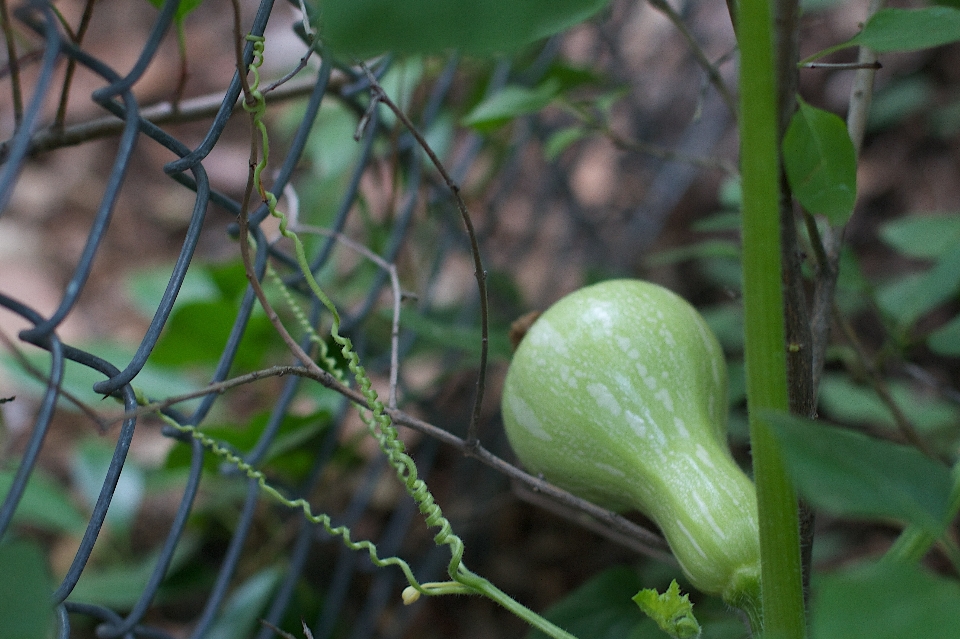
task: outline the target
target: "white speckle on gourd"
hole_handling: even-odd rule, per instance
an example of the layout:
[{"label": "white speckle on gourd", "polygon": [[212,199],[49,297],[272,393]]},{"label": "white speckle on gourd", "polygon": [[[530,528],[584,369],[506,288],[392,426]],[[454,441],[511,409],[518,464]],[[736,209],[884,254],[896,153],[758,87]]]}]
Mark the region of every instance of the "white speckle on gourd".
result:
[{"label": "white speckle on gourd", "polygon": [[587,385],[587,390],[597,403],[598,407],[609,412],[613,416],[618,417],[622,414],[622,409],[616,398],[605,385],[597,383],[592,383]]},{"label": "white speckle on gourd", "polygon": [[663,405],[667,412],[672,413],[674,412],[674,408],[672,398],[669,392],[666,388],[661,388],[655,393],[654,397],[660,401]]},{"label": "white speckle on gourd", "polygon": [[553,437],[544,429],[535,413],[525,401],[518,396],[512,396],[510,399],[511,405],[510,407],[519,424],[524,428],[532,435],[538,439],[544,441],[552,441]]},{"label": "white speckle on gourd", "polygon": [[682,438],[686,439],[690,437],[690,433],[687,428],[686,423],[682,419],[678,417],[674,417],[674,425],[676,428],[677,432]]},{"label": "white speckle on gourd", "polygon": [[625,477],[626,473],[618,468],[599,462],[595,462],[595,467],[599,469],[613,474],[620,477]]},{"label": "white speckle on gourd", "polygon": [[[676,524],[676,525],[686,538],[691,547],[699,554],[701,559],[707,559],[707,555],[700,546],[696,539],[680,520]],[[686,564],[683,560],[678,558],[682,564]]]}]

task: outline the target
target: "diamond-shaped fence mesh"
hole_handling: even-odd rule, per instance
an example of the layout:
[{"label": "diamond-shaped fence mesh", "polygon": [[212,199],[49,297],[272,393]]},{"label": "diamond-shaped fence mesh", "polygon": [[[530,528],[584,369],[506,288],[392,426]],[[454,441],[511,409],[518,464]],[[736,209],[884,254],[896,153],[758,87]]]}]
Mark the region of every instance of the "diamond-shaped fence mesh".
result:
[{"label": "diamond-shaped fence mesh", "polygon": [[[277,340],[240,265],[237,218],[247,206],[252,269],[302,349],[315,354],[317,347],[283,299],[288,292],[310,325],[329,332],[330,314],[303,282],[291,244],[279,237],[257,190],[244,202],[251,125],[235,65],[214,63],[233,56],[233,9],[228,2],[210,0],[201,8],[212,39],[229,33],[229,40],[185,61],[218,96],[156,102],[138,96],[152,67],[171,64],[170,44],[181,25],[177,1],[167,0],[157,12],[142,2],[87,3],[78,27],[53,4],[38,1],[11,8],[4,21],[6,57],[4,99],[0,213],[16,221],[34,165],[70,146],[94,145],[110,158],[81,242],[63,254],[69,265],[53,304],[38,305],[30,290],[0,288],[0,307],[20,331],[6,335],[5,371],[40,382],[34,401],[24,389],[4,405],[13,445],[4,460],[0,534],[39,528],[31,487],[42,479],[44,454],[57,442],[56,429],[91,420],[112,449],[99,466],[72,449],[74,483],[87,467],[88,520],[57,546],[56,636],[149,637],[274,636],[273,625],[295,630],[302,618],[315,637],[489,636],[457,633],[449,618],[424,630],[420,607],[401,605],[402,573],[378,568],[293,511],[266,499],[259,485],[171,424],[207,429],[290,498],[305,497],[362,538],[375,537],[381,556],[403,555],[421,581],[442,579],[450,556],[434,546],[413,501],[398,497],[384,458],[352,434],[357,414],[346,396],[272,367],[299,363]],[[533,501],[545,499],[539,482],[511,465],[496,423],[496,380],[508,355],[506,328],[515,316],[580,282],[588,266],[610,274],[630,272],[701,170],[695,163],[651,161],[590,146],[549,165],[530,153],[561,126],[557,112],[519,119],[507,134],[481,135],[457,126],[448,105],[474,100],[474,86],[491,96],[508,84],[535,86],[566,53],[630,74],[637,21],[632,3],[615,3],[608,20],[584,43],[550,40],[526,56],[483,63],[451,57],[416,62],[385,57],[372,62],[370,71],[314,53],[295,77],[267,91],[265,86],[291,69],[263,73],[268,113],[272,153],[263,180],[306,243],[306,260],[342,314],[341,332],[349,336],[385,398],[400,395],[393,421],[429,436],[410,440],[421,478],[438,478],[445,509],[467,542],[468,561],[487,565],[498,541],[485,521],[514,480]],[[104,337],[76,341],[64,327],[85,303],[111,313],[112,303],[83,296],[116,296],[146,256],[155,261],[155,245],[104,256],[120,226],[139,236],[138,204],[163,192],[179,210],[174,266],[165,266],[147,322],[136,323],[136,347],[119,351]],[[731,123],[729,112],[716,92],[704,90],[689,53],[672,40],[655,73],[692,79],[629,95],[621,117],[631,131],[689,155],[711,154]],[[413,137],[374,96],[371,77],[412,98],[401,104],[425,133],[470,205],[490,293],[491,355],[486,398],[473,419],[481,310],[470,242],[450,190]],[[162,515],[132,524],[122,514],[137,487],[131,445],[145,430],[166,441]],[[312,47],[297,5],[265,1],[246,8],[239,33],[266,37],[283,39],[304,54]],[[155,18],[139,43],[122,29],[97,28],[97,39],[111,34],[128,55],[119,61],[111,56],[112,42],[84,39],[84,31],[131,5]],[[205,383],[218,390],[186,401],[139,409]],[[88,104],[75,87],[69,100],[61,99],[72,78],[97,81]],[[608,534],[642,534],[619,519],[603,522]],[[110,553],[126,557],[127,570],[110,583]],[[390,339],[397,281],[401,290],[400,331]],[[555,596],[562,588],[513,582],[521,594],[544,588]],[[471,418],[480,425],[480,448],[467,441]],[[160,369],[181,379],[174,387],[155,383]],[[157,157],[162,157],[167,190],[157,191]],[[199,354],[192,360],[169,345],[177,340]],[[71,377],[87,381],[85,397],[72,392]],[[253,42],[243,39],[243,61],[253,62]],[[643,27],[654,51],[661,32]],[[521,624],[504,627],[503,636],[524,632]],[[46,212],[50,219],[71,214],[65,209]],[[327,164],[339,172],[303,170]],[[648,552],[663,549],[647,539]]]}]

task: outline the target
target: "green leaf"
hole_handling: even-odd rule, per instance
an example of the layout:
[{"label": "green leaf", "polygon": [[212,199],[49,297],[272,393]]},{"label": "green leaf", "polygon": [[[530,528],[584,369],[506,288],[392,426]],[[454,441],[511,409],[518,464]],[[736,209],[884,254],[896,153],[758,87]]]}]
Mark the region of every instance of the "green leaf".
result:
[{"label": "green leaf", "polygon": [[723,304],[707,308],[700,309],[701,314],[715,334],[726,352],[742,352],[744,345],[744,321],[742,305],[738,304]]},{"label": "green leaf", "polygon": [[[100,440],[86,439],[78,447],[71,461],[74,483],[82,496],[92,510],[99,496],[114,453],[114,447]],[[106,523],[123,531],[128,531],[141,504],[145,490],[145,478],[142,469],[128,456],[118,479],[115,491],[106,516]]]},{"label": "green leaf", "polygon": [[928,107],[933,103],[934,95],[934,84],[925,74],[894,79],[891,83],[875,94],[871,102],[867,126],[869,131],[874,131],[891,127],[899,123],[906,118]]},{"label": "green leaf", "polygon": [[954,8],[936,6],[919,9],[882,9],[872,16],[860,33],[851,40],[848,44],[866,46],[879,53],[898,51],[912,51],[939,46],[960,40],[960,11]]},{"label": "green leaf", "polygon": [[578,127],[573,127],[560,130],[554,133],[549,137],[544,146],[544,155],[547,160],[553,161],[565,150],[571,145],[589,135],[589,131]]},{"label": "green leaf", "polygon": [[45,639],[50,636],[54,618],[54,611],[51,601],[52,588],[46,560],[40,547],[33,542],[23,541],[10,541],[0,544],[0,628],[0,636],[20,639]]},{"label": "green leaf", "polygon": [[[214,301],[197,301],[176,305],[160,339],[151,354],[149,362],[163,367],[180,367],[193,365],[213,367],[218,362],[236,319],[238,303],[222,299]],[[237,369],[246,370],[259,368],[263,362],[267,351],[276,341],[276,333],[264,313],[253,312],[241,341],[234,364]]]},{"label": "green leaf", "polygon": [[536,112],[548,105],[559,93],[560,89],[559,80],[549,79],[535,87],[531,88],[513,85],[508,86],[477,104],[462,120],[462,124],[484,131],[492,130],[520,116]]},{"label": "green leaf", "polygon": [[[626,567],[618,566],[607,570],[593,577],[547,611],[544,617],[578,637],[594,639],[640,639],[656,633],[656,628],[652,621],[643,617],[631,600],[642,584],[636,572]],[[547,635],[537,630],[532,630],[527,639],[548,639]]]},{"label": "green leaf", "polygon": [[885,312],[902,326],[908,326],[927,313],[946,301],[956,296],[960,288],[960,243],[952,247],[928,272],[916,274],[911,274],[880,287],[877,292],[877,302]]},{"label": "green leaf", "polygon": [[960,639],[960,626],[957,622],[960,605],[960,586],[956,581],[934,575],[916,565],[891,562],[866,564],[814,579],[811,615],[811,639],[895,639],[914,638]]},{"label": "green leaf", "polygon": [[[71,595],[72,599],[86,603],[101,605],[117,610],[129,610],[136,604],[147,585],[159,557],[159,550],[139,560],[124,559],[111,566],[87,565]],[[167,574],[171,575],[179,569],[188,565],[188,560],[195,555],[200,545],[196,539],[185,537],[177,546]],[[180,593],[170,593],[161,588],[162,598]]]},{"label": "green leaf", "polygon": [[[33,469],[14,516],[15,522],[31,525],[54,533],[82,533],[86,526],[87,520],[74,505],[65,489],[43,474],[40,469]],[[0,471],[0,502],[4,499],[11,489],[15,471]]]},{"label": "green leaf", "polygon": [[[891,411],[880,399],[872,388],[854,383],[845,375],[834,373],[825,373],[821,384],[820,397],[821,408],[833,419],[849,423],[884,427],[891,430],[896,429],[896,422]],[[954,430],[960,419],[960,412],[952,403],[919,392],[908,384],[892,381],[887,385],[895,402],[921,433],[926,434],[941,430]]]},{"label": "green leaf", "polygon": [[278,567],[270,567],[255,574],[238,587],[229,597],[221,613],[207,635],[207,639],[232,639],[251,636],[258,625],[257,620],[264,610],[283,573]]},{"label": "green leaf", "polygon": [[856,197],[856,155],[853,145],[843,121],[833,114],[811,106],[798,98],[799,107],[792,119],[783,140],[783,155],[785,171],[794,194],[803,207],[812,213],[825,215],[833,226],[842,226],[852,213]]},{"label": "green leaf", "polygon": [[874,439],[856,432],[781,413],[769,413],[769,417],[781,446],[785,464],[800,494],[816,507],[837,516],[902,520],[914,524],[938,536],[942,533],[944,518],[949,506],[952,479],[948,469],[913,448]]},{"label": "green leaf", "polygon": [[654,589],[644,589],[638,592],[632,599],[646,615],[653,619],[664,632],[677,639],[693,639],[701,636],[701,628],[693,613],[693,606],[690,602],[687,594],[681,595],[679,584],[674,579],[665,593],[661,594]]},{"label": "green leaf", "polygon": [[512,51],[532,42],[559,32],[587,19],[606,5],[607,0],[436,0],[312,0],[322,8],[321,35],[326,45],[342,53],[365,56],[391,51],[402,53],[436,53],[454,49],[474,54],[486,54]]},{"label": "green leaf", "polygon": [[[152,397],[162,397],[182,394],[195,390],[195,386],[190,384],[181,371],[173,371],[152,365],[148,362],[134,380],[134,386]],[[102,373],[72,361],[66,361],[64,369],[64,377],[62,388],[68,391],[81,401],[96,407],[103,400],[103,396],[92,391],[93,384],[106,379]],[[134,354],[133,349],[114,342],[93,342],[79,345],[79,347],[121,367],[131,360]],[[25,374],[18,361],[9,355],[0,354],[0,367],[11,371],[13,379],[27,392],[39,395],[46,391],[46,384],[36,380],[33,376]],[[50,356],[48,352],[27,352],[27,359],[34,368],[47,372],[50,365]],[[58,401],[58,406],[70,411],[78,410],[74,404],[67,401],[61,397]]]},{"label": "green leaf", "polygon": [[742,224],[741,216],[738,210],[720,210],[696,221],[691,224],[691,230],[704,233],[719,232],[738,231]]},{"label": "green leaf", "polygon": [[882,225],[879,230],[880,237],[888,244],[904,255],[922,259],[937,259],[960,243],[960,213],[953,212],[907,216]]},{"label": "green leaf", "polygon": [[960,357],[960,316],[956,316],[950,321],[933,332],[928,337],[927,343],[929,348],[934,352],[940,355],[952,357]]},{"label": "green leaf", "polygon": [[736,241],[723,239],[711,239],[659,252],[652,255],[646,260],[649,266],[658,266],[677,263],[695,259],[700,260],[708,258],[726,258],[740,260],[740,247]]},{"label": "green leaf", "polygon": [[[181,22],[184,18],[200,6],[203,0],[180,0],[176,13],[174,14],[174,18],[177,22]],[[148,0],[152,5],[161,10],[166,0]]]},{"label": "green leaf", "polygon": [[[170,278],[172,266],[165,265],[161,267],[152,267],[136,271],[128,277],[126,288],[136,308],[146,317],[151,317],[155,313]],[[191,268],[187,272],[177,296],[177,304],[184,304],[190,302],[217,299],[219,295],[216,283],[208,270],[204,269]]]},{"label": "green leaf", "polygon": [[[406,309],[401,309],[401,326],[415,333],[426,342],[445,347],[459,350],[468,353],[473,356],[479,357],[481,341],[481,333],[479,328],[458,325],[452,320],[445,320],[439,317],[429,317],[418,312]],[[490,330],[488,346],[490,358],[509,359],[512,351],[506,332]],[[384,313],[384,318],[389,315]]]}]

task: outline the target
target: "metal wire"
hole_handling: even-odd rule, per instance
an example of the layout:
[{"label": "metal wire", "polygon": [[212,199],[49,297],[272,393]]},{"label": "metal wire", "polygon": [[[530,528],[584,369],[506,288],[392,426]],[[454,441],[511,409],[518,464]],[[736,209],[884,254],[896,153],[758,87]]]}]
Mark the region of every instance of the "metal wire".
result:
[{"label": "metal wire", "polygon": [[[93,388],[97,393],[119,399],[128,413],[135,413],[139,402],[131,382],[141,373],[169,321],[213,206],[238,216],[242,206],[233,196],[213,189],[203,164],[223,135],[241,93],[241,78],[235,71],[199,145],[188,146],[169,131],[145,119],[134,90],[157,55],[181,2],[165,0],[128,74],[118,72],[67,36],[49,3],[34,0],[14,12],[19,22],[42,38],[43,52],[23,119],[0,154],[0,217],[6,209],[19,177],[30,159],[31,143],[40,133],[56,140],[56,131],[38,131],[58,63],[69,59],[91,71],[107,85],[93,92],[91,100],[123,124],[106,181],[82,250],[53,312],[42,313],[25,301],[0,292],[0,306],[26,320],[31,327],[20,332],[19,339],[50,352],[43,393],[9,491],[0,505],[0,538],[9,530],[48,434],[62,389],[65,363],[71,361],[104,376]],[[113,362],[63,342],[58,334],[86,288],[126,184],[138,149],[155,142],[179,158],[162,167],[167,176],[193,193],[192,211],[179,251],[149,325],[130,361]],[[53,594],[59,638],[69,637],[78,618],[94,622],[98,638],[149,637],[172,639],[172,635],[149,619],[181,544],[202,485],[204,452],[200,443],[167,426],[161,433],[190,445],[190,462],[176,508],[143,589],[126,614],[71,598],[101,532],[135,433],[143,420],[129,416],[121,425],[101,489],[69,568]],[[427,204],[442,216],[430,259],[429,282],[416,304],[420,311],[430,311],[447,254],[469,252],[446,191],[435,186],[411,135],[403,134],[391,142],[397,148],[399,201],[378,255],[389,263],[396,262],[409,242],[415,214]],[[377,626],[398,587],[397,574],[379,570],[362,602],[346,605],[368,563],[345,549],[337,554],[323,579],[324,601],[312,627],[316,639],[332,636],[347,614],[354,614],[351,637],[400,636],[411,617],[410,610],[394,611],[395,627],[381,631]],[[368,78],[324,55],[304,110],[269,189],[278,198],[292,182],[325,100],[336,100],[361,114],[367,109]],[[191,638],[207,637],[237,580],[238,569],[261,509],[257,481],[234,476],[244,487],[243,502],[201,608],[190,625]],[[331,540],[302,520],[286,556],[285,572],[264,612],[264,620],[276,626],[289,614],[312,554]],[[361,181],[374,164],[376,143],[389,135],[380,106],[372,110],[329,228],[336,234],[348,228],[361,200]],[[501,162],[509,169],[492,190],[479,230],[482,240],[496,238],[500,211],[516,188],[523,149],[536,131],[529,127],[511,141]],[[285,379],[256,442],[240,454],[251,465],[265,461],[304,383],[300,377]],[[362,327],[371,319],[387,283],[387,273],[379,269],[344,315],[342,329],[374,363],[382,353],[366,353]],[[248,334],[257,301],[252,287],[247,286],[237,307],[231,328],[209,382],[223,382],[235,367],[242,339]],[[301,485],[285,487],[291,496],[314,495],[336,450],[349,402],[341,398],[340,408],[313,455],[310,469]],[[486,90],[492,95],[510,80],[533,84],[543,77],[560,49],[555,39],[518,72],[506,58],[494,66]],[[454,86],[461,60],[451,56],[434,80],[417,122],[424,131],[435,123]],[[249,214],[250,230],[256,245],[253,274],[262,281],[270,258],[279,266],[295,264],[280,245],[270,245],[261,225],[270,213],[263,204]],[[338,519],[352,525],[369,511],[374,489],[385,467],[377,456],[367,463],[362,484]],[[400,551],[416,514],[412,502],[404,502],[384,524],[377,542],[388,552]],[[483,149],[481,136],[469,133],[460,140],[450,162],[450,174],[459,182],[480,161]],[[198,427],[206,423],[219,395],[208,394],[188,413],[172,407],[163,412],[180,424]],[[570,192],[565,179],[551,171],[535,190],[545,211]],[[444,563],[430,546],[411,555],[424,579],[442,574]],[[317,242],[309,261],[314,274],[328,268],[336,253],[334,237]],[[274,0],[262,0],[249,24],[249,33],[262,36],[274,11]],[[473,472],[459,472],[454,483],[461,486],[492,486],[497,476],[489,473],[480,481]],[[434,441],[416,454],[422,476],[426,476],[439,452]],[[543,217],[534,216],[512,256],[518,256],[534,238]],[[625,228],[624,243],[649,232],[639,218]],[[589,213],[569,201],[563,207],[569,217],[588,223]],[[313,326],[322,322],[321,305],[313,299],[306,312]],[[294,271],[284,274],[284,282],[296,291],[303,279]],[[394,60],[385,56],[373,70],[378,78],[389,70]],[[416,345],[412,334],[400,340],[406,353]],[[461,312],[468,322],[477,315],[470,303]],[[334,86],[330,79],[336,68],[347,79]],[[675,198],[657,210],[656,223],[675,202]],[[247,65],[253,57],[251,42],[242,51]],[[265,639],[274,633],[265,626],[255,636]],[[677,181],[665,177],[658,193]],[[298,23],[304,46],[313,46]],[[300,346],[311,348],[309,337]]]}]

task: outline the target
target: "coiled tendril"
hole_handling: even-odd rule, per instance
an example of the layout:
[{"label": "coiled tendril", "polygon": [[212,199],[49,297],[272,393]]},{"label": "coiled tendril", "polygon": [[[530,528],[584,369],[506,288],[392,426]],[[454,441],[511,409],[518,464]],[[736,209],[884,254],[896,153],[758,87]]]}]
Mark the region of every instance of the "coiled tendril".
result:
[{"label": "coiled tendril", "polygon": [[[301,509],[306,519],[323,527],[329,534],[339,537],[347,548],[358,551],[365,550],[377,567],[398,566],[410,585],[403,592],[403,602],[409,604],[417,600],[421,594],[478,594],[488,597],[549,635],[558,639],[577,639],[515,601],[484,578],[468,570],[462,562],[464,543],[455,533],[423,480],[419,478],[414,460],[407,453],[397,431],[372,385],[349,338],[339,333],[341,322],[336,306],[323,291],[312,274],[302,241],[288,226],[288,219],[277,207],[276,197],[264,187],[261,177],[269,158],[269,139],[264,121],[266,103],[260,85],[259,69],[263,62],[264,37],[248,35],[247,40],[253,43],[254,57],[249,69],[252,76],[249,99],[243,101],[243,108],[252,114],[255,128],[260,133],[262,153],[253,173],[254,184],[272,216],[278,219],[281,234],[293,242],[298,266],[311,291],[332,315],[331,337],[337,344],[369,408],[354,404],[363,420],[409,495],[413,498],[427,525],[439,529],[433,540],[438,545],[447,545],[452,553],[447,571],[452,581],[419,583],[406,561],[398,557],[380,558],[375,543],[367,540],[354,541],[347,526],[333,527],[328,514],[314,514],[308,502],[302,498],[290,500],[269,484],[264,474],[227,448],[192,425],[183,425],[161,413],[161,418],[175,429],[190,436],[219,458],[234,466],[256,481],[263,492],[287,507]],[[285,301],[291,308],[297,321],[318,347],[321,361],[341,382],[346,382],[346,376],[329,353],[325,341],[321,338],[275,272],[271,267],[268,271],[272,280],[279,283]]]}]

